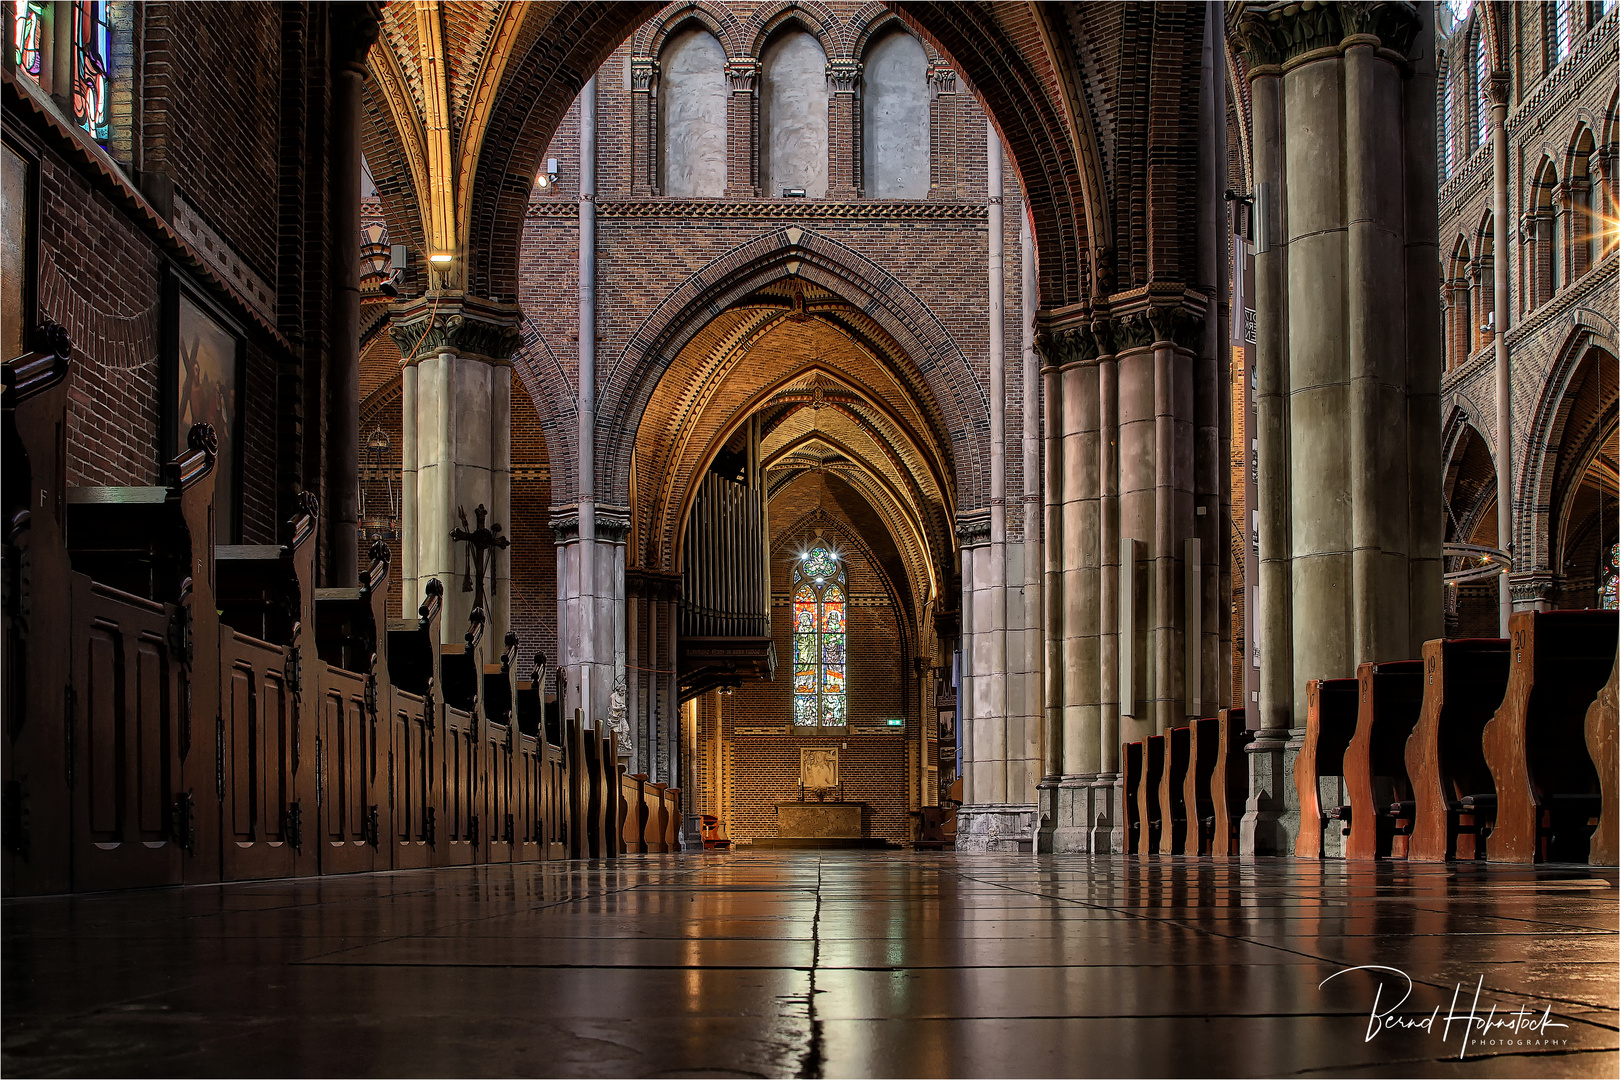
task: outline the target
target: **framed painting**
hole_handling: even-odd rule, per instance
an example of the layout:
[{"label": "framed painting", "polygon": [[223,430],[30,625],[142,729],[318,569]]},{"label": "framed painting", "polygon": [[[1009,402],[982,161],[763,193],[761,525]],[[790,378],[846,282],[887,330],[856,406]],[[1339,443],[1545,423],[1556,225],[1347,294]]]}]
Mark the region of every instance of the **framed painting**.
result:
[{"label": "framed painting", "polygon": [[215,504],[216,544],[236,544],[240,532],[241,398],[243,339],[175,281],[170,308],[173,346],[170,352],[170,385],[172,389],[167,460],[172,460],[184,450],[188,432],[197,423],[212,424],[219,439],[219,455],[215,468]]}]

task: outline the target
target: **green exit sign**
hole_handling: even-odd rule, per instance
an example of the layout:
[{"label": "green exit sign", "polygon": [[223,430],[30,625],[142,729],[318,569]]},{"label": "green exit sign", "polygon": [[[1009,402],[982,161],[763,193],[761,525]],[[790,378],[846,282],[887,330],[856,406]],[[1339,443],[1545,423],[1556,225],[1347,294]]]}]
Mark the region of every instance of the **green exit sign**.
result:
[{"label": "green exit sign", "polygon": [[904,727],[904,718],[900,717],[891,717],[886,720],[887,727]]}]

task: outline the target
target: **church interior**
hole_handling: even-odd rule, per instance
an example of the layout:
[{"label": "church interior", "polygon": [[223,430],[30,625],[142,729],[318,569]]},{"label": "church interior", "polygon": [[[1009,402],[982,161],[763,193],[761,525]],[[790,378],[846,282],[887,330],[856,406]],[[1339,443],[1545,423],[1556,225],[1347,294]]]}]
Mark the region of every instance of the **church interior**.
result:
[{"label": "church interior", "polygon": [[1614,1075],[1620,1056],[1620,6],[1615,0],[927,2],[908,0],[230,0],[2,0],[4,471],[0,1064],[9,1075],[1032,1076],[1286,1075]]}]

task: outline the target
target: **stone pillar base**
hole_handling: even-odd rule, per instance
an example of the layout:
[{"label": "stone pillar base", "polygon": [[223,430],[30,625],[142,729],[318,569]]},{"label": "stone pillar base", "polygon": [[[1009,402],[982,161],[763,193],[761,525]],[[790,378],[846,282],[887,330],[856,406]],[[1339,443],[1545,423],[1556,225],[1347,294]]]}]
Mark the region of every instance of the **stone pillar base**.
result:
[{"label": "stone pillar base", "polygon": [[1035,851],[1039,853],[1051,853],[1057,850],[1054,845],[1057,831],[1063,821],[1058,780],[1054,776],[1042,780],[1037,789],[1037,827],[1035,837]]},{"label": "stone pillar base", "polygon": [[1242,855],[1292,855],[1299,826],[1298,798],[1293,785],[1293,762],[1297,758],[1300,742],[1291,739],[1289,729],[1261,729],[1246,749],[1249,756],[1249,793],[1240,827],[1239,850]]},{"label": "stone pillar base", "polygon": [[1123,798],[1123,777],[1117,773],[1103,773],[1098,775],[1092,790],[1093,807],[1091,835],[1091,850],[1093,854],[1109,854],[1124,851],[1123,818],[1115,812]]},{"label": "stone pillar base", "polygon": [[964,805],[958,810],[955,850],[959,852],[992,853],[1032,852],[1034,848],[1038,808],[1036,804],[1001,804],[984,803]]},{"label": "stone pillar base", "polygon": [[1057,788],[1059,811],[1058,826],[1055,830],[1053,852],[1058,853],[1086,853],[1090,852],[1091,788],[1093,777],[1087,775],[1065,776]]}]

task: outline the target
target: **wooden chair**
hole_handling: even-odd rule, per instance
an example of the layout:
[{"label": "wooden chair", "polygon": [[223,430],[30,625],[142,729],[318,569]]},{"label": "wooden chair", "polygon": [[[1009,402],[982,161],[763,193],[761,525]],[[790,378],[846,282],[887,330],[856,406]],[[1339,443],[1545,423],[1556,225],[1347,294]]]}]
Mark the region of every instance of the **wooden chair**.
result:
[{"label": "wooden chair", "polygon": [[1157,853],[1164,825],[1158,795],[1165,768],[1165,738],[1161,735],[1153,735],[1144,740],[1142,781],[1138,789],[1138,820],[1140,832],[1138,847],[1139,853],[1148,854]]},{"label": "wooden chair", "polygon": [[1482,737],[1484,752],[1497,792],[1496,818],[1486,849],[1491,862],[1580,861],[1589,855],[1594,820],[1602,815],[1601,783],[1586,746],[1585,716],[1613,671],[1620,612],[1597,610],[1514,613],[1510,621],[1510,674],[1503,702],[1485,728]]},{"label": "wooden chair", "polygon": [[1189,726],[1189,761],[1183,784],[1183,804],[1186,810],[1187,828],[1184,853],[1190,855],[1207,855],[1212,852],[1215,829],[1215,822],[1212,791],[1212,780],[1218,756],[1219,719],[1211,717],[1193,720]]},{"label": "wooden chair", "polygon": [[1324,833],[1328,821],[1344,821],[1348,815],[1344,800],[1334,792],[1323,802],[1322,781],[1331,778],[1336,782],[1343,776],[1345,753],[1355,732],[1359,689],[1356,679],[1310,680],[1307,684],[1308,705],[1305,742],[1295,762],[1295,784],[1300,806],[1300,826],[1295,845],[1295,856],[1303,858],[1321,858],[1325,854],[1335,854],[1338,844],[1325,844]]},{"label": "wooden chair", "polygon": [[1482,857],[1496,794],[1480,743],[1484,726],[1502,702],[1508,679],[1509,659],[1507,638],[1431,640],[1423,645],[1423,699],[1419,718],[1405,746],[1405,761],[1416,809],[1406,857],[1416,862]]},{"label": "wooden chair", "polygon": [[1210,794],[1214,818],[1213,829],[1212,854],[1220,856],[1238,855],[1239,849],[1239,831],[1246,801],[1248,769],[1246,748],[1254,734],[1247,729],[1245,709],[1220,710],[1217,717],[1217,736],[1216,759],[1210,782]]},{"label": "wooden chair", "polygon": [[1122,744],[1121,762],[1124,772],[1123,819],[1126,854],[1137,854],[1143,852],[1140,843],[1140,801],[1139,797],[1143,776],[1143,754],[1144,746],[1142,741]]},{"label": "wooden chair", "polygon": [[1169,729],[1163,737],[1165,758],[1157,793],[1161,826],[1157,850],[1160,855],[1185,855],[1189,826],[1188,814],[1185,796],[1185,782],[1189,771],[1191,751],[1191,732],[1187,726]]},{"label": "wooden chair", "polygon": [[1409,834],[1414,805],[1404,757],[1406,742],[1418,720],[1423,698],[1423,661],[1416,660],[1363,664],[1358,666],[1358,702],[1355,732],[1343,756],[1345,783],[1352,814],[1345,858],[1368,859],[1405,855],[1405,839]]}]

